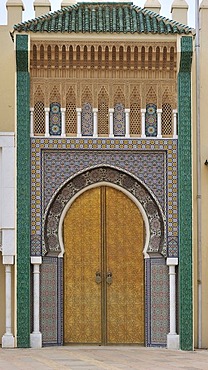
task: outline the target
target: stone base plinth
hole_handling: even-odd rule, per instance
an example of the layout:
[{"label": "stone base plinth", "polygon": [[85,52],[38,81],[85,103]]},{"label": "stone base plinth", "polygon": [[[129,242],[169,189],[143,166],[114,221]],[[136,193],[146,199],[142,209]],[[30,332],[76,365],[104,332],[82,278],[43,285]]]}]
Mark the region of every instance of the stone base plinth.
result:
[{"label": "stone base plinth", "polygon": [[30,336],[30,344],[31,348],[42,348],[42,334],[40,333],[31,333]]},{"label": "stone base plinth", "polygon": [[167,348],[170,349],[178,350],[179,348],[179,335],[175,334],[168,334],[167,337]]},{"label": "stone base plinth", "polygon": [[2,348],[14,348],[15,344],[14,346],[14,338],[12,334],[4,334],[2,338]]}]

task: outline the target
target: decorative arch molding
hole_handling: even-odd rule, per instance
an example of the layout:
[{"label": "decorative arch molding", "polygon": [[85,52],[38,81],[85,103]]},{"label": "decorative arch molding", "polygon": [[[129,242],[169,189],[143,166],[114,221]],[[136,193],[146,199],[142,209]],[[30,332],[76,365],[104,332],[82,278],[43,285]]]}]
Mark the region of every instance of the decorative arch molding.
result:
[{"label": "decorative arch molding", "polygon": [[99,185],[100,183],[114,186],[131,194],[131,199],[135,199],[135,203],[139,203],[145,214],[149,227],[149,231],[148,244],[145,249],[146,254],[152,254],[156,255],[161,254],[166,256],[167,245],[166,240],[165,217],[159,205],[154,197],[141,181],[133,176],[123,171],[113,168],[104,166],[89,169],[84,172],[80,173],[65,183],[54,196],[45,214],[44,227],[43,255],[56,256],[62,255],[63,248],[61,246],[59,235],[59,227],[62,215],[68,204],[72,198],[76,199],[76,195],[85,189],[87,190],[91,186]]},{"label": "decorative arch molding", "polygon": [[140,211],[145,225],[145,231],[146,236],[145,237],[145,241],[143,250],[144,258],[149,258],[149,255],[147,251],[149,244],[150,230],[148,219],[145,211],[138,200],[130,193],[125,189],[111,182],[112,183],[106,182],[99,182],[90,185],[82,189],[72,197],[66,205],[61,215],[59,225],[59,239],[61,250],[61,251],[58,256],[59,257],[63,257],[65,250],[62,229],[63,231],[63,223],[66,215],[69,209],[72,205],[75,200],[82,194],[87,191],[97,187],[105,186],[111,187],[117,190],[122,192],[124,194],[135,203],[135,204]]}]

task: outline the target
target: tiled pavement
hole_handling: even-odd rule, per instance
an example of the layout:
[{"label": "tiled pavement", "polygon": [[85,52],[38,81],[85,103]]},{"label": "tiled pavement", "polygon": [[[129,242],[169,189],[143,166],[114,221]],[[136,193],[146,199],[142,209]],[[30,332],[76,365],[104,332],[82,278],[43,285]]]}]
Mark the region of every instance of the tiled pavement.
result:
[{"label": "tiled pavement", "polygon": [[192,352],[176,351],[157,348],[129,347],[119,346],[100,347],[91,346],[66,346],[62,347],[49,347],[38,350],[36,349],[0,349],[0,370],[13,370],[17,369],[34,370],[62,369],[81,370],[114,370],[127,369],[131,370],[135,369],[146,370],[178,369],[195,370],[208,369],[208,350],[199,350]]}]

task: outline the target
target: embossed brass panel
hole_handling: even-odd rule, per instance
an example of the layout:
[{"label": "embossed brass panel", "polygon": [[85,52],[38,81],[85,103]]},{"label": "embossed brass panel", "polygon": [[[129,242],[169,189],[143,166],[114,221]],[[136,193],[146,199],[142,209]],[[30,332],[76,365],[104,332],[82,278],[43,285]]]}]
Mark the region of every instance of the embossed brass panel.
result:
[{"label": "embossed brass panel", "polygon": [[100,285],[95,282],[96,271],[101,271],[101,224],[100,189],[96,188],[85,192],[77,198],[69,209],[64,221],[64,243],[65,247],[64,264],[64,343],[101,343],[101,290]]},{"label": "embossed brass panel", "polygon": [[126,196],[121,192],[107,186],[106,191],[106,221],[107,271],[111,271],[112,275],[112,283],[107,288],[107,343],[144,343],[144,267],[143,248],[144,238],[143,219],[136,205]]},{"label": "embossed brass panel", "polygon": [[129,344],[144,343],[144,262],[142,253],[144,240],[144,235],[143,219],[136,205],[125,195],[119,190],[109,187],[102,187],[85,191],[71,206],[64,220],[64,242],[65,246],[64,265],[64,343],[76,343]]}]

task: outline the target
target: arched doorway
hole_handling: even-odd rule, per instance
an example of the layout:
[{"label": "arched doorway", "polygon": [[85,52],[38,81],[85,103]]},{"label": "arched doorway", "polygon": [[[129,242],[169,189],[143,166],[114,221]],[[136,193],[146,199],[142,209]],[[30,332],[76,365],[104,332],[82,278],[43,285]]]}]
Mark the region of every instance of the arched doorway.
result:
[{"label": "arched doorway", "polygon": [[144,240],[144,224],[142,216],[138,208],[133,201],[121,191],[109,186],[99,186],[85,191],[73,202],[65,217],[63,227],[65,253],[64,258],[64,343],[127,344],[144,344],[144,260],[143,256]]}]

